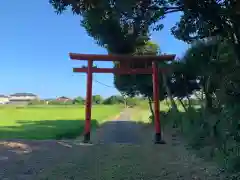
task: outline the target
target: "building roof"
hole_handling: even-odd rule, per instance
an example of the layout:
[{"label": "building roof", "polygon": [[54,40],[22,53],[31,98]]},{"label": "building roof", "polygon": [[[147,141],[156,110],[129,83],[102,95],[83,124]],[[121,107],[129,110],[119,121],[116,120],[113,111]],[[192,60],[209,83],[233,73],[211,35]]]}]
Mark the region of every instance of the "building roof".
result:
[{"label": "building roof", "polygon": [[57,98],[58,99],[72,99],[64,96],[62,96]]},{"label": "building roof", "polygon": [[52,101],[56,99],[53,98],[49,98],[45,99],[42,100],[46,101]]},{"label": "building roof", "polygon": [[38,96],[32,93],[16,93],[9,96],[18,96],[16,97],[25,96],[30,96],[34,97]]}]

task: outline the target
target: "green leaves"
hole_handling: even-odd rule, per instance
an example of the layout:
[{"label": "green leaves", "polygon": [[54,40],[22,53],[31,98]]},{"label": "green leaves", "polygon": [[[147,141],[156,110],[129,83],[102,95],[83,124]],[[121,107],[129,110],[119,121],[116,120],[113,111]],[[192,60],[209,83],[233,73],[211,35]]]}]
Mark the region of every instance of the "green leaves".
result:
[{"label": "green leaves", "polygon": [[171,30],[173,34],[176,38],[184,41],[188,43],[205,38],[217,36],[220,36],[227,39],[231,38],[235,34],[239,34],[239,15],[235,11],[231,0],[227,0],[223,1],[220,0],[214,1],[209,0],[205,1],[189,1],[185,0],[183,4],[184,5],[183,14],[180,20]]},{"label": "green leaves", "polygon": [[73,0],[69,1],[65,0],[49,0],[50,3],[56,11],[57,13],[61,13],[65,11],[68,7],[72,8],[73,13],[81,15],[82,17],[81,25],[85,28],[88,34],[95,39],[97,44],[101,46],[106,47],[112,53],[123,54],[127,54],[135,52],[135,50],[139,43],[144,44],[145,40],[141,41],[140,37],[148,36],[148,32],[150,27],[158,31],[163,28],[163,24],[156,24],[160,19],[164,18],[164,9],[160,6],[166,2],[164,0],[156,1],[151,0],[147,1],[131,0],[126,1],[118,0]]},{"label": "green leaves", "polygon": [[[152,86],[152,75],[144,75],[138,74],[136,75],[115,75],[114,79],[114,83],[117,89],[121,92],[131,97],[132,96],[138,95],[140,94],[146,97],[150,97],[150,99],[153,95]],[[144,44],[146,45],[138,46],[134,55],[157,55],[160,51],[160,49],[158,45],[150,41],[148,41]],[[144,68],[146,64],[144,63],[137,63],[137,62],[133,64],[133,67],[138,68]],[[159,84],[161,91],[160,98],[163,99],[164,97],[165,91],[163,87],[163,83]],[[151,62],[147,65],[151,67]]]}]

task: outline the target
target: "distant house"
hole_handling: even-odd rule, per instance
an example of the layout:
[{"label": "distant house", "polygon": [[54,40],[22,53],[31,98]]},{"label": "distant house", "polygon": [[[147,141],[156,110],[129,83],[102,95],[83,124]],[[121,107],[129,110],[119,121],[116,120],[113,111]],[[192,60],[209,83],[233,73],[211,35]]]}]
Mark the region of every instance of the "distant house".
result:
[{"label": "distant house", "polygon": [[57,98],[56,100],[61,102],[65,102],[64,103],[68,101],[72,101],[72,99],[70,98],[68,98],[64,96]]},{"label": "distant house", "polygon": [[9,101],[9,97],[4,95],[0,95],[0,104],[7,104]]},{"label": "distant house", "polygon": [[16,93],[9,96],[9,103],[12,104],[28,104],[30,101],[37,100],[39,99],[37,95],[30,93]]},{"label": "distant house", "polygon": [[30,93],[17,93],[10,95],[9,98],[10,101],[15,100],[22,100],[27,101],[39,99],[37,95]]}]

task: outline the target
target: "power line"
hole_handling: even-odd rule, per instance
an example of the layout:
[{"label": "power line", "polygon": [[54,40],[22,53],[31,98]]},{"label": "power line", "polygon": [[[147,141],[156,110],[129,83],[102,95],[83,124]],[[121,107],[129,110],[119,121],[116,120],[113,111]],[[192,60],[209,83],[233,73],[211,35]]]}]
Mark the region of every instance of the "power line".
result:
[{"label": "power line", "polygon": [[[102,85],[109,88],[112,88],[117,89],[115,87],[108,85],[99,81],[94,78],[96,77],[93,77],[93,81]],[[82,73],[81,76],[84,76]]]},{"label": "power line", "polygon": [[115,87],[107,85],[94,79],[93,80],[93,81],[98,83],[102,85],[110,88],[114,88],[115,90]]}]

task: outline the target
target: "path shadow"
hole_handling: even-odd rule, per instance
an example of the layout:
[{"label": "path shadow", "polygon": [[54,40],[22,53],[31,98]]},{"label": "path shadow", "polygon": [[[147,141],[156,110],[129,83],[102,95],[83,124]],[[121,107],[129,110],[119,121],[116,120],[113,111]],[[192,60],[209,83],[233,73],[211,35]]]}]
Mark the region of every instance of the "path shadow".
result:
[{"label": "path shadow", "polygon": [[[57,149],[58,152],[66,148],[73,148],[73,146],[63,142],[69,139],[75,139],[83,134],[85,120],[41,120],[35,121],[29,120],[19,120],[15,122],[19,125],[17,126],[10,126],[0,127],[0,163],[2,163],[9,159],[9,156],[11,159],[18,158],[14,155],[23,155],[32,154],[32,152],[45,152],[43,151],[51,152],[51,149]],[[93,129],[98,126],[98,121],[94,119],[91,122],[91,124]]]},{"label": "path shadow", "polygon": [[[82,148],[71,143],[67,143],[68,141],[64,139],[73,139],[83,134],[84,126],[84,120],[48,120],[34,121],[18,120],[17,122],[18,126],[0,127],[0,167],[2,167],[0,171],[0,179],[23,179],[25,180],[36,179],[35,176],[37,173],[41,174],[43,170],[47,170],[61,163],[67,163],[69,159],[74,160],[77,156],[81,161],[84,154],[90,149]],[[94,119],[92,122],[92,128],[98,126],[98,121]]]}]

